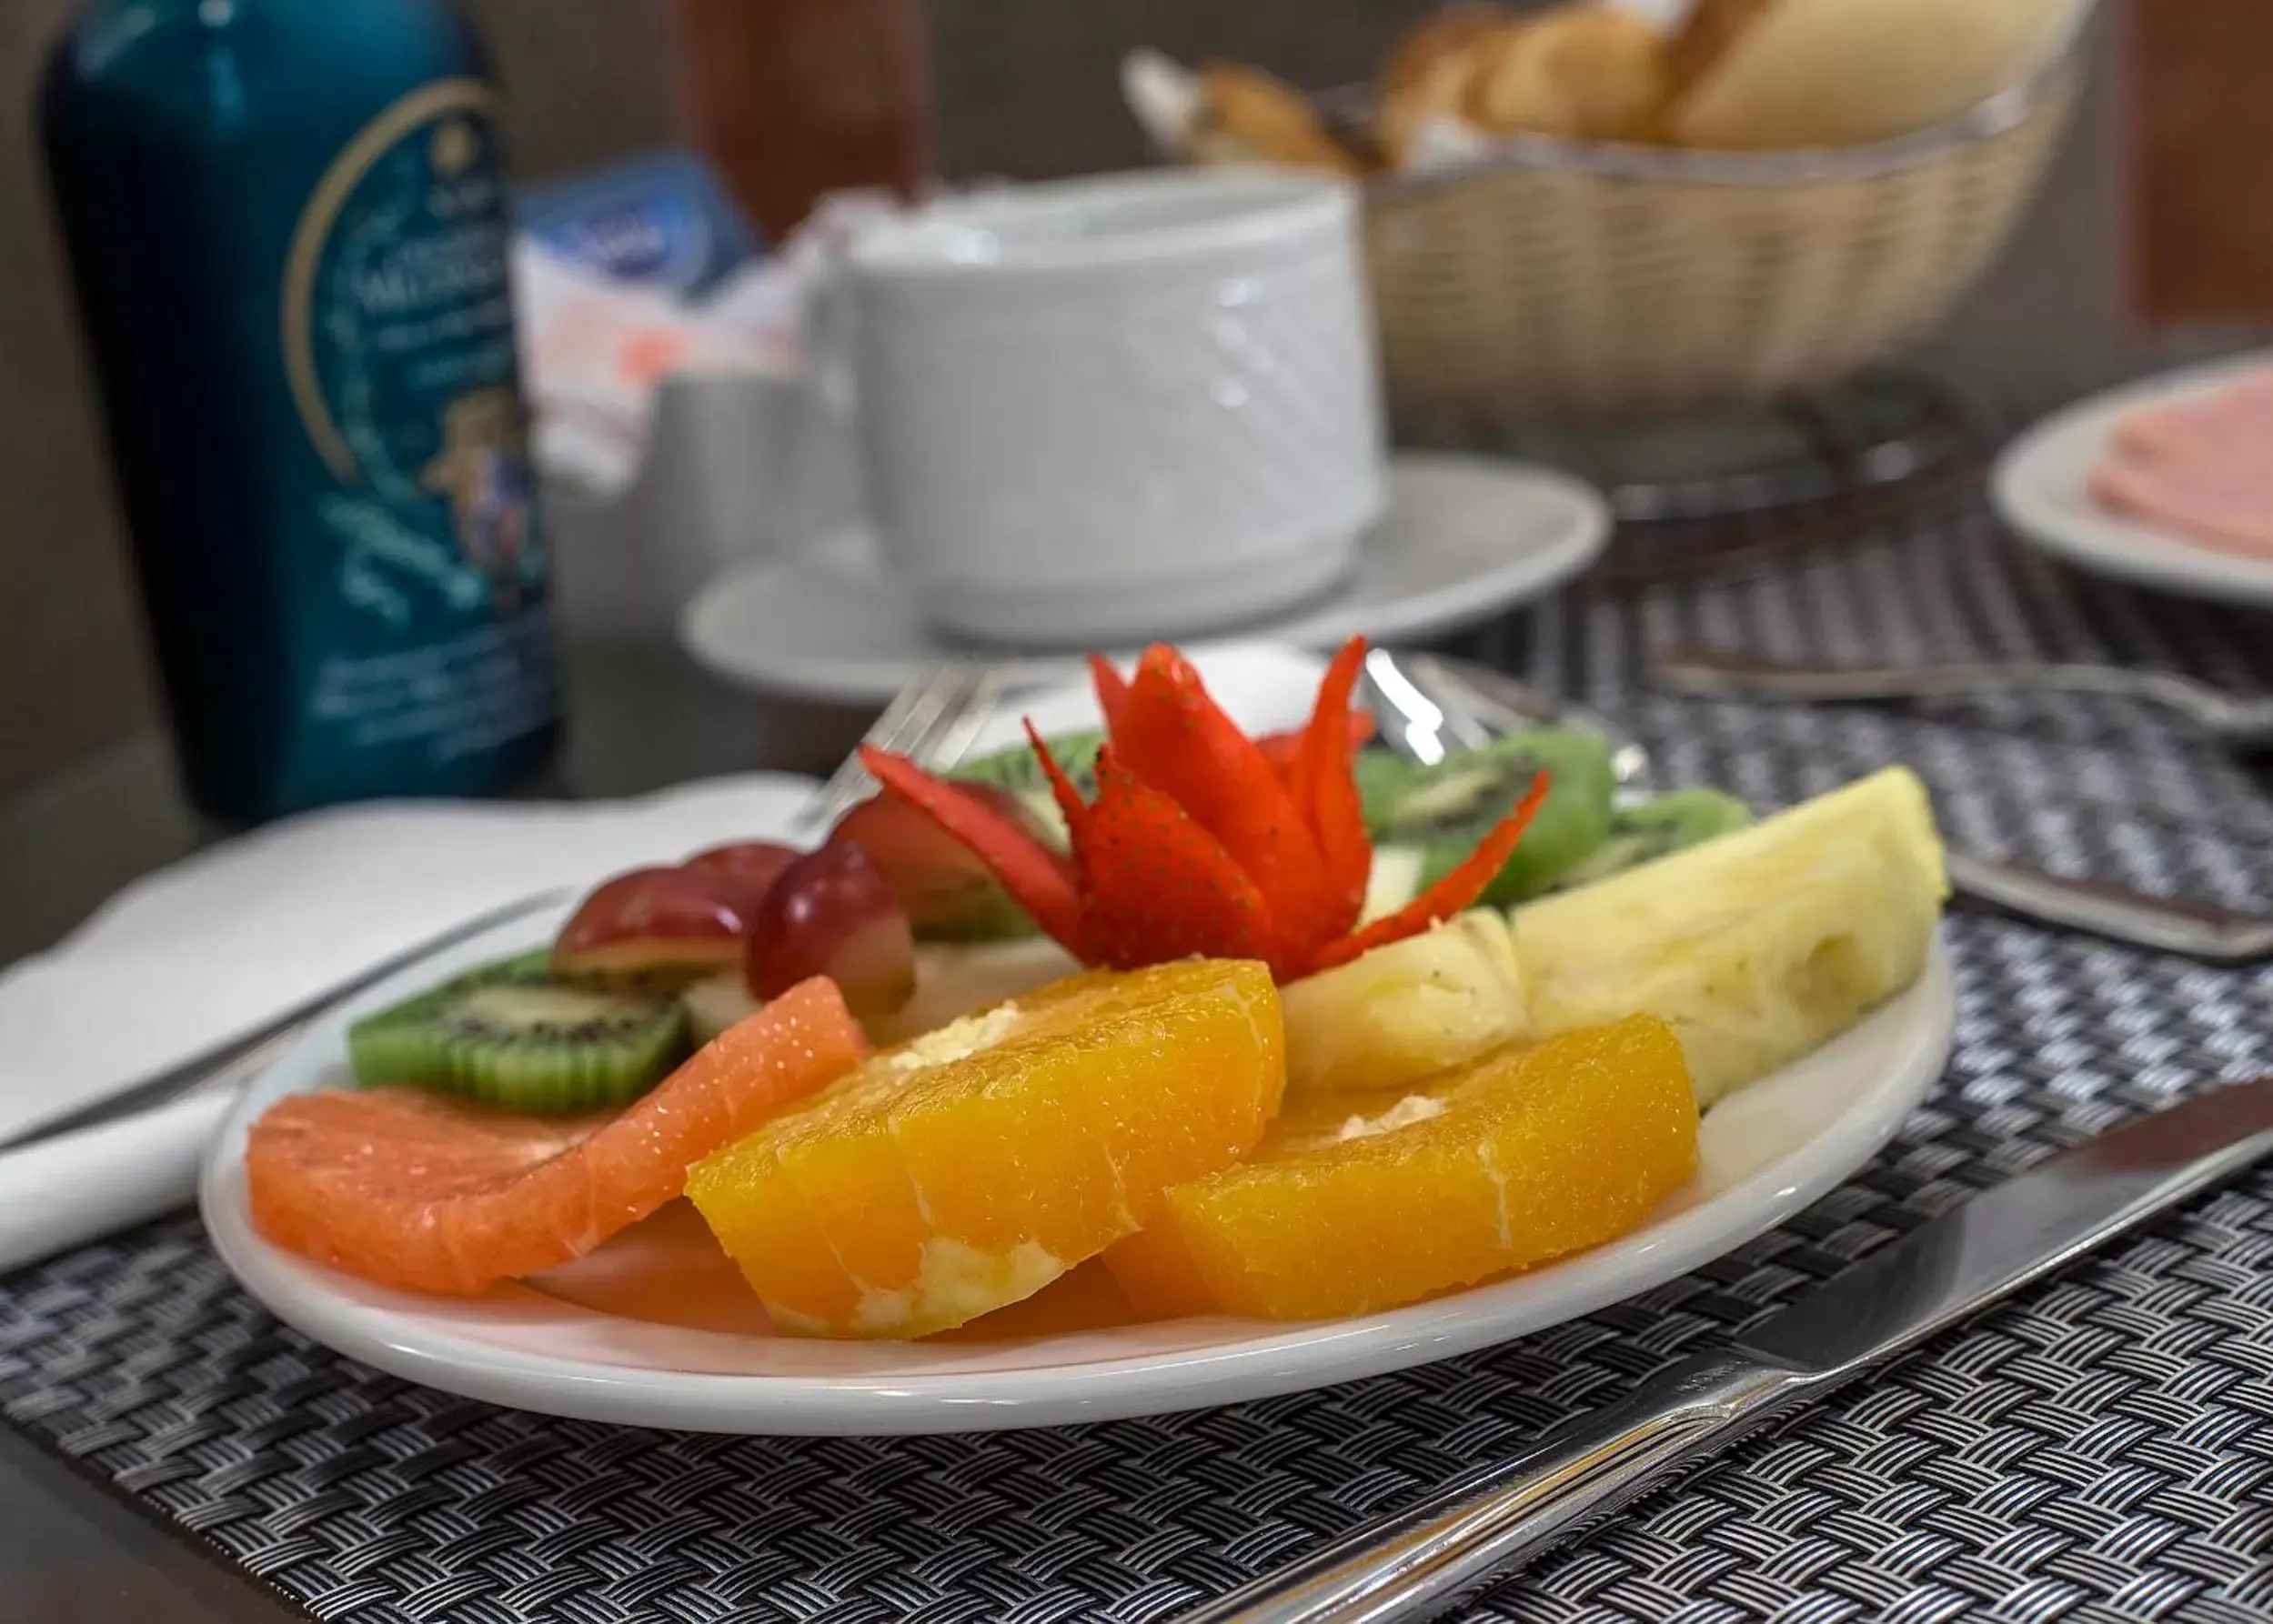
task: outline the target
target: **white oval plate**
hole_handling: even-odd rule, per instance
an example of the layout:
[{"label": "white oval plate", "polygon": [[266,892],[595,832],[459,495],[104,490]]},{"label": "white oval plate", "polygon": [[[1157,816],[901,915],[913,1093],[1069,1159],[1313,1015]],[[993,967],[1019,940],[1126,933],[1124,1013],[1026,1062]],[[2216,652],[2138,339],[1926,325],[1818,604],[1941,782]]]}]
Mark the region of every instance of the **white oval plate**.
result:
[{"label": "white oval plate", "polygon": [[[1612,527],[1607,506],[1592,486],[1549,470],[1473,455],[1400,453],[1390,459],[1388,512],[1360,541],[1356,571],[1340,589],[1319,601],[1232,635],[1328,650],[1354,635],[1389,642],[1452,630],[1544,595],[1588,566],[1601,552]],[[806,555],[751,560],[712,580],[689,604],[680,620],[680,642],[696,661],[720,677],[765,691],[849,703],[888,701],[913,678],[942,663],[981,661],[1011,684],[1044,683],[1081,672],[1081,653],[975,648],[941,640],[923,624],[911,591],[878,564],[872,538],[855,529],[820,539]]]},{"label": "white oval plate", "polygon": [[242,1164],[248,1127],[268,1104],[286,1095],[335,1085],[345,1072],[344,1028],[354,1018],[465,967],[547,941],[556,920],[521,921],[379,987],[326,1022],[253,1086],[211,1148],[200,1182],[201,1210],[216,1249],[242,1284],[281,1318],[314,1339],[386,1371],[469,1398],[564,1416],[674,1429],[784,1434],[930,1433],[1080,1423],[1218,1405],[1342,1382],[1463,1353],[1582,1316],[1685,1273],[1777,1224],[1827,1192],[1876,1154],[1942,1072],[1955,1007],[1946,957],[1938,946],[1920,983],[1821,1050],[1715,1108],[1703,1124],[1701,1172],[1646,1227],[1611,1244],[1553,1266],[1386,1313],[1294,1326],[1203,1318],[983,1342],[835,1343],[695,1328],[595,1311],[521,1286],[475,1301],[427,1298],[368,1285],[267,1245],[251,1227]]},{"label": "white oval plate", "polygon": [[2164,374],[2083,400],[2043,420],[2012,443],[1998,460],[1991,483],[1992,499],[2001,517],[2023,536],[2078,567],[2171,593],[2240,605],[2273,606],[2273,562],[2223,553],[2182,536],[2111,515],[2091,499],[2087,477],[2106,454],[2117,422],[2137,409],[2209,391],[2248,372],[2273,364],[2273,352],[2256,352]]}]

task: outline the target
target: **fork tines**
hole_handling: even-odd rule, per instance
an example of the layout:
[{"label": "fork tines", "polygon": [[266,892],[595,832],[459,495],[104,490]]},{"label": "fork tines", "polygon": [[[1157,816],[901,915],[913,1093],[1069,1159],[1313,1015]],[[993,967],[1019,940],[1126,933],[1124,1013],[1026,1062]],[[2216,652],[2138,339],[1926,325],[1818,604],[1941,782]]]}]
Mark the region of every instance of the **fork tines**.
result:
[{"label": "fork tines", "polygon": [[[862,743],[904,755],[928,766],[950,766],[965,753],[1002,688],[1000,674],[991,667],[958,663],[930,667],[903,687],[864,736]],[[800,824],[809,830],[829,827],[875,787],[857,753],[848,757],[800,816]]]}]

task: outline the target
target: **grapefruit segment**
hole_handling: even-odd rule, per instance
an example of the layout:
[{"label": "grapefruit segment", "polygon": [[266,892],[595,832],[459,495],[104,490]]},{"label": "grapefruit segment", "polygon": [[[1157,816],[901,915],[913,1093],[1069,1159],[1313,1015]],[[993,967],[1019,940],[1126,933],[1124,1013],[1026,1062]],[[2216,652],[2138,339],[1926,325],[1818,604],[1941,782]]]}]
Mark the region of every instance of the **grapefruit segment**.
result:
[{"label": "grapefruit segment", "polygon": [[411,1089],[318,1092],[280,1099],[253,1125],[246,1160],[254,1225],[272,1243],[379,1284],[451,1295],[475,1295],[498,1281],[569,1262],[680,1194],[689,1166],[848,1070],[867,1048],[833,985],[818,978],[800,985],[722,1033],[629,1109],[570,1118],[528,1118]]},{"label": "grapefruit segment", "polygon": [[1245,1163],[1168,1190],[1142,1231],[1108,1249],[1103,1259],[1135,1308],[1152,1317],[1217,1313],[1280,1319],[1323,1318],[1376,1311],[1593,1247],[1629,1231],[1696,1168],[1698,1115],[1677,1038],[1662,1020],[1642,1017],[1564,1036],[1533,1049],[1503,1049],[1408,1088],[1302,1099],[1291,1106]]},{"label": "grapefruit segment", "polygon": [[[1260,1138],[1283,1088],[1283,1038],[1270,971],[1259,962],[1193,960],[1125,973],[1076,976],[873,1057],[821,1094],[690,1170],[686,1191],[782,1328],[817,1336],[912,1337],[949,1328],[1027,1297],[1127,1234],[1168,1186],[1227,1166]],[[809,1246],[815,1232],[826,1239],[820,1258]]]}]

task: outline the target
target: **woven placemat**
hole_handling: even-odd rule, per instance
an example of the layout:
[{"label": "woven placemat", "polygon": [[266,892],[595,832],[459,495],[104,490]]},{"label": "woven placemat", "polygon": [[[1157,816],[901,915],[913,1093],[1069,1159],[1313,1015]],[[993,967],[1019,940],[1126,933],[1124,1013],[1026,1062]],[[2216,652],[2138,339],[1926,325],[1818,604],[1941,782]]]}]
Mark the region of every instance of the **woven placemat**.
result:
[{"label": "woven placemat", "polygon": [[[1075,1429],[944,1439],[797,1440],[681,1436],[546,1418],[452,1398],[368,1370],[282,1328],[233,1286],[189,1219],[174,1220],[0,1281],[0,1414],[324,1619],[608,1624],[634,1620],[1132,1620],[1169,1617],[1594,1405],[1981,1187],[2115,1121],[2220,1080],[2273,1071],[2273,969],[2218,970],[1960,911],[1948,925],[1959,992],[1956,1050],[1946,1080],[1876,1163],[1790,1225],[1641,1298],[1496,1350],[1348,1386],[1217,1410]],[[1684,1487],[1479,1599],[1475,1618],[1671,1621],[2002,1619],[2255,1620],[2273,1616],[2273,1178],[2261,1171],[1734,1452]],[[2109,658],[2168,665],[2258,692],[2273,677],[2273,621],[2087,583],[2017,547],[1979,511],[1924,533],[1879,533],[1742,581],[1568,596],[1475,640],[1471,650],[1613,710],[1652,745],[1669,780],[1720,783],[1764,805],[1793,801],[1891,760],[1912,762],[1932,785],[1950,838],[1984,853],[2273,911],[2273,808],[2245,768],[2154,709],[2110,700],[1986,701],[1919,711],[1778,708],[1665,699],[1640,687],[1638,652],[1677,637],[1795,657]]]}]

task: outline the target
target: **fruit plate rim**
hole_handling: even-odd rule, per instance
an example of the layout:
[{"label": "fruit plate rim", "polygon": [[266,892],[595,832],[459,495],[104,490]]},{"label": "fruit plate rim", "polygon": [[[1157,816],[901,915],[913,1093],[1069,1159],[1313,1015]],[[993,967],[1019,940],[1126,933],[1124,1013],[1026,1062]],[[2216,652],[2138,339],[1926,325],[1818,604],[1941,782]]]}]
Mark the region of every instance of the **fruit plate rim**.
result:
[{"label": "fruit plate rim", "polygon": [[[1004,1429],[1100,1421],[1211,1407],[1329,1386],[1453,1357],[1581,1318],[1676,1278],[1777,1226],[1831,1190],[1878,1153],[1942,1074],[1954,1032],[1955,983],[1939,932],[1919,980],[1823,1048],[1720,1104],[1705,1118],[1708,1168],[1720,1124],[1748,1154],[1815,1108],[1832,1114],[1715,1193],[1588,1254],[1420,1303],[1351,1319],[1293,1325],[1202,1318],[989,1343],[815,1342],[733,1335],[603,1314],[523,1287],[463,1303],[369,1286],[269,1245],[251,1226],[243,1168],[249,1125],[277,1098],[331,1085],[342,1067],[347,1024],[456,970],[546,940],[558,919],[537,917],[482,935],[444,957],[381,984],[324,1021],[248,1088],[208,1148],[199,1180],[199,1209],[216,1252],[241,1285],[282,1321],[315,1341],[387,1373],[469,1398],[573,1418],[689,1431],[860,1436]],[[789,1368],[755,1369],[760,1353]]]}]

